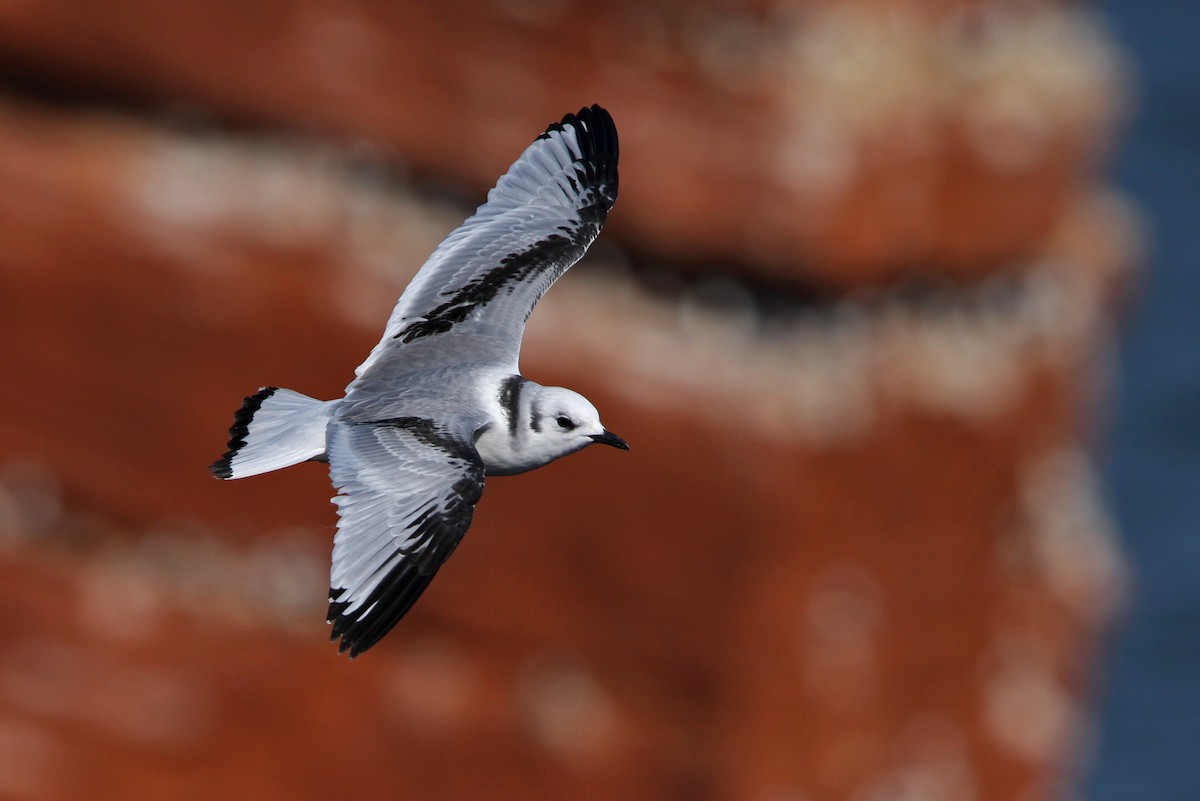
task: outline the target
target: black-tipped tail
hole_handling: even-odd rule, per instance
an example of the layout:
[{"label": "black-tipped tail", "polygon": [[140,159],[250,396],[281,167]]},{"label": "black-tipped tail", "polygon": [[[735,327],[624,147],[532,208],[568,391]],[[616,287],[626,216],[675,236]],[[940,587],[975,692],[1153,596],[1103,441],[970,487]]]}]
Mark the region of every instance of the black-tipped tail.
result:
[{"label": "black-tipped tail", "polygon": [[311,459],[320,459],[325,452],[326,428],[335,402],[323,402],[290,390],[264,386],[256,393],[245,398],[229,431],[228,449],[221,458],[210,465],[209,471],[218,479],[235,479],[279,469]]},{"label": "black-tipped tail", "polygon": [[209,466],[210,472],[219,479],[229,479],[233,477],[232,462],[235,456],[246,444],[250,424],[266,399],[270,397],[277,391],[279,387],[263,387],[255,394],[245,397],[239,410],[235,412],[233,424],[229,430],[228,449],[223,456]]}]

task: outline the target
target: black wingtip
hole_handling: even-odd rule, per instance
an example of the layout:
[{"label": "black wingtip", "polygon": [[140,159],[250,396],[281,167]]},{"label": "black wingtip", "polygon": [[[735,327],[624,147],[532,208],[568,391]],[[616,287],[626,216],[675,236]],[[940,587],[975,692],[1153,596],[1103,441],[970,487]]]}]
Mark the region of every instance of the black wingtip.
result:
[{"label": "black wingtip", "polygon": [[573,125],[578,131],[581,127],[586,135],[582,139],[591,145],[591,154],[610,157],[615,167],[619,154],[619,141],[614,120],[609,112],[597,103],[591,106],[582,108],[576,114],[566,114],[558,125]]},{"label": "black wingtip", "polygon": [[234,421],[229,431],[228,449],[223,456],[209,466],[210,474],[219,479],[232,479],[232,459],[245,444],[251,422],[265,400],[275,393],[279,387],[261,387],[257,393],[244,398],[242,405],[234,416]]},{"label": "black wingtip", "polygon": [[577,113],[564,115],[561,121],[553,123],[537,138],[542,139],[549,137],[553,131],[561,131],[564,126],[570,125],[576,130],[577,136],[586,158],[603,163],[596,165],[615,182],[616,176],[616,166],[619,159],[619,140],[615,123],[610,113],[600,105],[594,104],[580,109]]},{"label": "black wingtip", "polygon": [[563,120],[563,125],[576,119],[583,123],[591,139],[596,145],[596,151],[612,157],[615,162],[619,155],[619,143],[615,123],[610,113],[604,108],[596,103],[588,107],[583,108],[575,115],[566,115]]},{"label": "black wingtip", "polygon": [[360,610],[345,616],[349,602],[336,600],[343,591],[331,590],[331,600],[327,622],[332,622],[331,640],[338,640],[338,655],[349,653],[349,658],[353,659],[373,647],[405,616],[430,583],[436,570],[426,575],[419,572],[414,564],[402,564],[389,574],[362,604],[362,609],[371,610],[364,614]]},{"label": "black wingtip", "polygon": [[576,161],[579,177],[589,185],[599,189],[598,202],[590,208],[598,223],[602,224],[607,213],[616,202],[619,184],[618,164],[619,156],[619,142],[616,126],[609,112],[597,104],[582,108],[576,114],[566,114],[560,122],[552,123],[539,138],[547,138],[554,132],[560,132],[568,125],[576,132],[576,140],[581,151],[581,158]]}]

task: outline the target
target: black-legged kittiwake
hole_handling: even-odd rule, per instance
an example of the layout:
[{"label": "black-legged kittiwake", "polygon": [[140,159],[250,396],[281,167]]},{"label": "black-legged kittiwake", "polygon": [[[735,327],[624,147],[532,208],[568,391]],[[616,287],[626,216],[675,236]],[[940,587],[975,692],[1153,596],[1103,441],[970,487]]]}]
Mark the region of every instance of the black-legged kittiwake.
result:
[{"label": "black-legged kittiwake", "polygon": [[486,476],[526,472],[597,442],[628,450],[626,442],[606,429],[592,403],[569,389],[539,385],[519,375],[518,357],[525,324],[539,298],[594,242],[618,193],[618,138],[610,113],[594,105],[549,126],[502,176],[473,216],[446,238],[413,278],[391,313],[383,338],[363,362],[340,400],[320,401],[287,389],[267,387],[247,398],[235,416],[226,454],[209,468],[218,479],[244,478],[310,460],[328,462],[340,522],[333,546],[328,618],[340,651],[355,656],[378,642],[409,610],[467,531]]}]

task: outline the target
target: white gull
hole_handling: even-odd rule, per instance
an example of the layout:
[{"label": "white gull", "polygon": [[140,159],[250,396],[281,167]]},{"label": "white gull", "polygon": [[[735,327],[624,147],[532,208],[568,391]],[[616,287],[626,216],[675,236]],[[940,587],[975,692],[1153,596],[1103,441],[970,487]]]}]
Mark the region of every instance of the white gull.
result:
[{"label": "white gull", "polygon": [[209,468],[218,479],[244,478],[311,460],[328,462],[339,516],[332,557],[328,619],[340,651],[355,656],[378,642],[409,610],[467,531],[486,476],[526,472],[597,442],[628,450],[626,442],[604,428],[592,403],[569,389],[539,385],[520,376],[518,358],[525,324],[541,296],[581,256],[598,235],[618,192],[618,138],[609,112],[594,105],[549,126],[502,176],[473,216],[446,238],[413,278],[391,313],[383,338],[362,363],[342,399],[320,401],[287,389],[266,387],[246,399],[235,417],[226,454]]}]

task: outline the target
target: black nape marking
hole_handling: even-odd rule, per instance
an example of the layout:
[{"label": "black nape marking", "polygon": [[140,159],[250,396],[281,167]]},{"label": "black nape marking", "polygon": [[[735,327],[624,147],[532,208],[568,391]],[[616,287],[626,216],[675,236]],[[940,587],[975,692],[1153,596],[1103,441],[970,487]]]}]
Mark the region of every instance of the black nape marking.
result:
[{"label": "black nape marking", "polygon": [[519,412],[520,397],[523,386],[527,383],[526,379],[518,375],[514,375],[504,379],[501,383],[499,391],[499,404],[507,419],[507,424],[511,436],[515,437],[517,432]]},{"label": "black nape marking", "polygon": [[245,446],[250,424],[264,402],[276,392],[279,387],[263,387],[256,393],[244,398],[242,406],[234,415],[234,421],[229,431],[228,449],[222,457],[209,466],[210,471],[216,478],[227,479],[233,477],[232,460],[238,451]]}]

